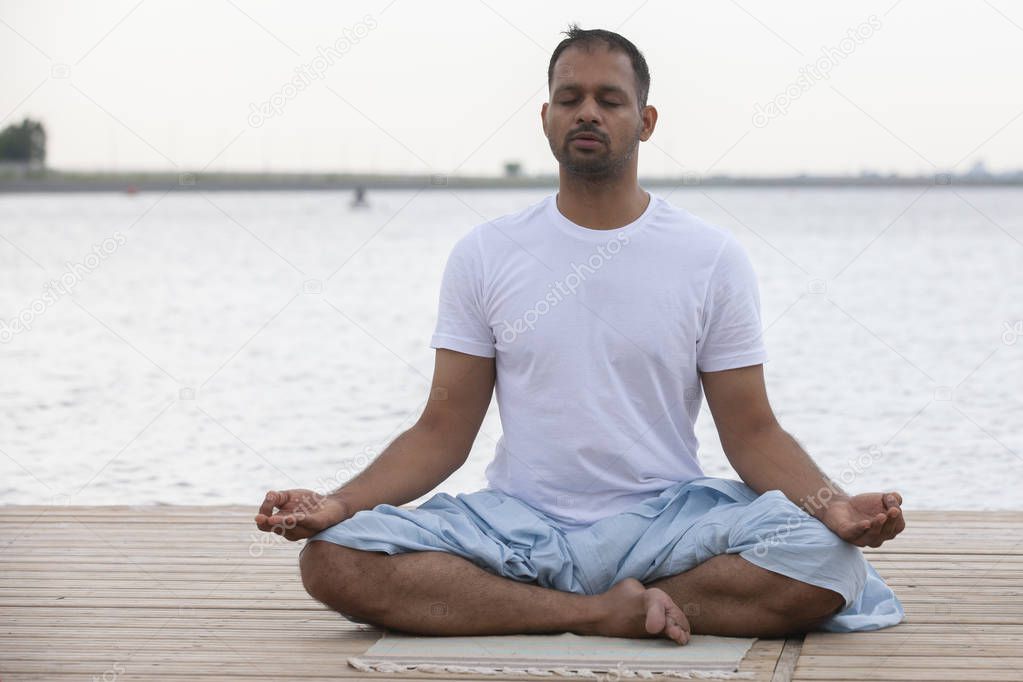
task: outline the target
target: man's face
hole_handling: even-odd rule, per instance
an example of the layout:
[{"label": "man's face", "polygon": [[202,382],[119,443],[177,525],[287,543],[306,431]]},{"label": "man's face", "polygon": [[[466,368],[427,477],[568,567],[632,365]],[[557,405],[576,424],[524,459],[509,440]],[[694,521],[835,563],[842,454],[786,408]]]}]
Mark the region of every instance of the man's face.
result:
[{"label": "man's face", "polygon": [[[563,168],[574,174],[593,179],[618,177],[635,157],[639,141],[648,139],[653,127],[653,107],[645,107],[642,115],[638,107],[635,77],[629,57],[621,51],[611,51],[598,45],[589,50],[573,46],[562,52],[554,66],[550,102],[543,105],[541,112],[543,127],[554,155]],[[596,140],[572,139],[581,134],[592,135]]]}]

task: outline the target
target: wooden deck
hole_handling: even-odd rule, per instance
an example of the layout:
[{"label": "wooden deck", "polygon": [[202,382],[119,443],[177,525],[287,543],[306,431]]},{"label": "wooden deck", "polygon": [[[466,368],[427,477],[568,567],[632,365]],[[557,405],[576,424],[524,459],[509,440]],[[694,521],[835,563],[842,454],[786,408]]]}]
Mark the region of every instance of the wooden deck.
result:
[{"label": "wooden deck", "polygon": [[[0,533],[0,680],[212,680],[325,680],[341,678],[394,679],[385,675],[368,676],[346,665],[346,658],[366,651],[379,633],[347,622],[309,598],[300,585],[296,560],[299,546],[255,530],[249,507],[13,507],[4,507]],[[757,680],[1023,680],[1023,512],[957,512],[909,511],[906,532],[883,548],[863,550],[882,576],[894,587],[907,609],[907,622],[881,631],[849,634],[812,633],[805,638],[759,640],[740,669],[757,672]],[[441,675],[405,675],[435,680]]]}]

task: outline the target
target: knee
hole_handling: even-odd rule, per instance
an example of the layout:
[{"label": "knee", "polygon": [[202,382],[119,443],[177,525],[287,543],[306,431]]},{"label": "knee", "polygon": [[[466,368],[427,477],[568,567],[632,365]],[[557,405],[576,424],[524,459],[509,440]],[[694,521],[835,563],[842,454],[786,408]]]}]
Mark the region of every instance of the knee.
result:
[{"label": "knee", "polygon": [[786,589],[773,591],[767,607],[792,627],[793,632],[805,632],[813,629],[846,607],[844,595],[836,591],[789,578]]},{"label": "knee", "polygon": [[[811,570],[818,575],[828,575],[846,594],[857,595],[866,583],[866,565],[859,548],[842,539],[821,522],[798,509],[791,501],[785,500],[779,511],[779,518],[786,518],[783,531],[771,535],[753,547],[753,553],[761,558],[773,552],[778,552],[780,565],[800,565],[803,571]],[[783,588],[772,592],[768,599],[769,608],[776,613],[796,623],[802,623],[811,629],[845,608],[845,598],[841,592],[790,578]]]},{"label": "knee", "polygon": [[313,598],[325,603],[333,601],[339,592],[338,587],[348,584],[347,576],[342,575],[348,570],[350,563],[345,555],[345,548],[329,542],[320,540],[307,543],[300,553],[299,560],[300,573],[304,588]]},{"label": "knee", "polygon": [[326,541],[318,540],[306,544],[300,554],[299,562],[302,584],[310,596],[334,610],[356,616],[365,615],[365,606],[359,601],[359,596],[368,592],[360,587],[361,578],[366,574],[364,565],[364,552]]}]

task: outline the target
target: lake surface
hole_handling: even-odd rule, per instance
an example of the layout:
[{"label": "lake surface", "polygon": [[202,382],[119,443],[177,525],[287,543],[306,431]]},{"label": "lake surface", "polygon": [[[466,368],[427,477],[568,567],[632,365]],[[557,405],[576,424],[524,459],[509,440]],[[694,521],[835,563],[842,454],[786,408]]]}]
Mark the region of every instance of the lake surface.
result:
[{"label": "lake surface", "polygon": [[[351,477],[419,416],[429,388],[435,350],[429,348],[443,266],[452,244],[475,224],[522,208],[549,193],[545,191],[434,190],[371,192],[371,209],[351,211],[348,192],[0,195],[0,502],[95,504],[258,504],[267,488],[333,489]],[[790,189],[652,188],[671,202],[732,231],[747,248],[760,280],[769,361],[765,366],[771,402],[781,421],[826,472],[852,492],[898,489],[908,508],[1023,509],[1023,190],[939,187],[895,189]],[[501,428],[495,400],[467,464],[436,490],[453,493],[479,489]],[[706,474],[733,477],[705,404],[697,430]]]}]

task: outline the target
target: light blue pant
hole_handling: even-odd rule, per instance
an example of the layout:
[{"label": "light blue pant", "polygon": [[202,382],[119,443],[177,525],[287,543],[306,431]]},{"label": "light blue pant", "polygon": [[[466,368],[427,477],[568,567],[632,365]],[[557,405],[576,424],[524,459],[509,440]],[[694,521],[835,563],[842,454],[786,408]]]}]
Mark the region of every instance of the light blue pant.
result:
[{"label": "light blue pant", "polygon": [[519,499],[489,488],[453,496],[440,492],[414,510],[381,503],[311,537],[307,542],[321,540],[358,549],[392,554],[417,551],[444,551],[456,554],[497,575],[573,593],[598,594],[628,576],[645,583],[688,570],[716,555],[736,553],[758,566],[842,594],[846,607],[818,628],[838,632],[881,629],[901,622],[905,614],[901,602],[865,558],[860,548],[843,540],[776,489],[758,495],[741,481],[705,476],[669,488],[620,512],[581,529],[565,531],[552,519]]}]

